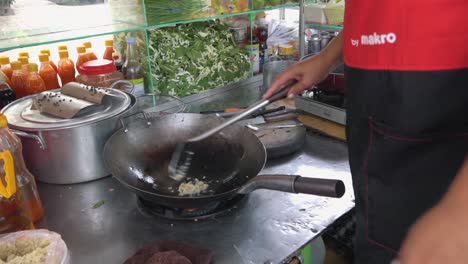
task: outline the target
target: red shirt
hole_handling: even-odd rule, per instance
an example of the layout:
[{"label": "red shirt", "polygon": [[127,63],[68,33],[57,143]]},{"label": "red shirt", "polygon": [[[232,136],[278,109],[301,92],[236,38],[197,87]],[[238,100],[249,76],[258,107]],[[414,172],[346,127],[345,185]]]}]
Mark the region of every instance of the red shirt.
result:
[{"label": "red shirt", "polygon": [[468,0],[346,0],[345,20],[343,34],[343,42],[344,62],[349,66],[357,68],[379,70],[410,70],[421,71],[459,69],[468,68]]}]

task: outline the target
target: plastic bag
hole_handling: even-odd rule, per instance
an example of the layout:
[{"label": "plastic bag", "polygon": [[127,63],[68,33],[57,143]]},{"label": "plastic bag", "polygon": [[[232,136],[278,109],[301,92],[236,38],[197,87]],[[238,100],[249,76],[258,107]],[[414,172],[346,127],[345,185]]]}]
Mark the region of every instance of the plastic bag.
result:
[{"label": "plastic bag", "polygon": [[10,233],[0,236],[0,245],[6,243],[4,244],[16,243],[20,239],[37,239],[46,240],[50,243],[47,247],[47,252],[44,259],[36,264],[69,264],[71,263],[67,247],[61,236],[57,233],[42,229],[37,230],[32,230],[22,231]]}]

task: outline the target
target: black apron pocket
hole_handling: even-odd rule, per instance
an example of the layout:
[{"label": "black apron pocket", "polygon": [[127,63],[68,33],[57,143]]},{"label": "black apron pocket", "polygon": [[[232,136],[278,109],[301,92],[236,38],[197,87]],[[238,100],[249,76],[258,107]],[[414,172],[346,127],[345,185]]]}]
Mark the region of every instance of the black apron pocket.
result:
[{"label": "black apron pocket", "polygon": [[421,134],[401,133],[402,129],[396,129],[374,121],[369,117],[369,143],[363,166],[363,172],[365,188],[365,214],[366,236],[368,241],[388,250],[396,253],[410,226],[427,210],[436,204],[444,194],[455,176],[468,152],[468,128],[454,129],[428,134]]}]

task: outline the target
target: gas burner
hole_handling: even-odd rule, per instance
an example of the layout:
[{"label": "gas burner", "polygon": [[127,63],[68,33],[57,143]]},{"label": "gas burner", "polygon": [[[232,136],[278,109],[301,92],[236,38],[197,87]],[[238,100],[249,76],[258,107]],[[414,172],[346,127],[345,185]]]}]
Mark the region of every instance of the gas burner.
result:
[{"label": "gas burner", "polygon": [[238,195],[233,198],[225,201],[213,202],[201,208],[173,208],[166,206],[157,204],[153,202],[137,197],[137,205],[139,209],[144,215],[149,216],[153,216],[173,220],[190,220],[195,221],[208,219],[227,214],[229,212],[238,208],[242,203],[240,202],[247,199],[243,199],[246,195]]},{"label": "gas burner", "polygon": [[309,95],[310,98],[317,101],[330,105],[340,108],[345,109],[345,98],[343,94],[339,92],[335,91],[331,91],[323,90],[315,88],[311,90],[311,95]]}]

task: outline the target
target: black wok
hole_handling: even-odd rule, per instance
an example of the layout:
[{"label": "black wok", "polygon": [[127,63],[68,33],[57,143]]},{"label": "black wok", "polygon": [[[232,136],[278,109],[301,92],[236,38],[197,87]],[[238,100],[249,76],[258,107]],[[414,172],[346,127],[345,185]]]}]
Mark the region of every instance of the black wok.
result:
[{"label": "black wok", "polygon": [[219,133],[204,140],[195,145],[195,153],[185,181],[190,181],[196,179],[206,182],[209,186],[206,191],[197,196],[179,196],[178,188],[181,183],[174,180],[168,176],[168,164],[175,146],[177,142],[194,136],[222,122],[222,118],[197,114],[183,114],[161,115],[149,113],[143,118],[135,120],[113,134],[104,146],[104,160],[109,171],[123,184],[142,198],[166,206],[182,208],[195,208],[217,201],[230,199],[239,194],[245,194],[260,188],[296,193],[303,193],[333,197],[341,197],[344,193],[344,186],[343,181],[308,178],[291,175],[265,175],[257,176],[264,167],[266,160],[266,151],[259,139],[245,127],[236,125],[226,128]]}]

